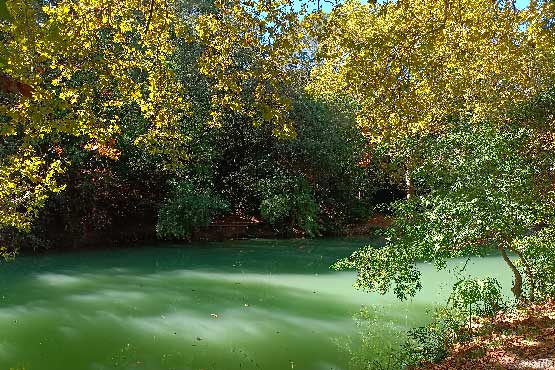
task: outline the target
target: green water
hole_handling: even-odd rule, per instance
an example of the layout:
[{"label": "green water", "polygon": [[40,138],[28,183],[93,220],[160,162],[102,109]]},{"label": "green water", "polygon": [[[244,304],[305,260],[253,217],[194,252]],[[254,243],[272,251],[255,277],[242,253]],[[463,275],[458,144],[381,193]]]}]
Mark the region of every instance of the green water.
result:
[{"label": "green water", "polygon": [[[428,311],[443,301],[454,279],[447,271],[435,272],[431,265],[421,264],[424,290],[410,302],[399,302],[392,297],[361,293],[353,290],[354,272],[331,272],[327,266],[367,242],[359,238],[303,241],[253,241],[213,243],[196,246],[170,246],[81,252],[20,257],[10,264],[0,264],[0,370],[15,368],[34,370],[174,369],[178,370],[291,369],[312,370],[347,369],[349,358],[341,346],[357,332],[352,318],[362,305],[375,305],[377,318],[384,325],[374,333],[377,343],[393,340],[399,330],[423,324],[429,320]],[[495,274],[507,284],[507,272],[500,257],[475,259],[467,266],[473,275]],[[450,263],[451,270],[465,263],[461,260]]]}]

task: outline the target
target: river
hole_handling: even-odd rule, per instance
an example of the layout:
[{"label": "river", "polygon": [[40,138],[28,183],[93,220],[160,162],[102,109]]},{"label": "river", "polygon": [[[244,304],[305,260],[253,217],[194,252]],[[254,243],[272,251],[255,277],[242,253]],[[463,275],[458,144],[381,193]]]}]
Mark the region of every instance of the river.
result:
[{"label": "river", "polygon": [[[0,369],[63,370],[145,369],[150,370],[224,370],[247,369],[278,370],[348,370],[349,357],[344,348],[350,336],[356,342],[356,328],[353,316],[364,305],[371,306],[377,322],[374,335],[377,344],[395,342],[403,330],[427,323],[430,318],[429,311],[444,301],[455,279],[448,271],[437,272],[430,264],[420,264],[424,289],[411,301],[399,302],[394,297],[363,293],[353,289],[354,272],[334,272],[328,268],[334,261],[349,254],[369,240],[355,239],[233,241],[180,246],[173,245],[21,256],[11,263],[0,263]],[[507,287],[510,282],[507,270],[499,256],[473,259],[466,268],[474,276],[495,276]],[[457,270],[466,260],[452,260],[447,270]]]}]

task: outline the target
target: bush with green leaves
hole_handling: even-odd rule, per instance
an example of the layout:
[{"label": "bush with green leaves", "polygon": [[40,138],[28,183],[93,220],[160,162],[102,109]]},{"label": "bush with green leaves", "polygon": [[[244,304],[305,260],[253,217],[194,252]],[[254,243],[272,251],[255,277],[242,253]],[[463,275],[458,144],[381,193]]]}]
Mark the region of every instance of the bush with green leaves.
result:
[{"label": "bush with green leaves", "polygon": [[408,338],[402,348],[402,363],[404,367],[411,366],[417,366],[425,362],[434,363],[438,362],[445,358],[448,354],[447,339],[446,341],[447,334],[443,327],[433,324],[432,325],[410,329],[407,334]]},{"label": "bush with green leaves", "polygon": [[441,307],[435,311],[431,322],[426,326],[410,329],[407,334],[407,338],[401,347],[398,357],[401,369],[417,367],[425,363],[434,363],[442,360],[447,356],[452,345],[470,338],[469,331],[462,330],[468,321],[465,313],[451,307]]},{"label": "bush with green leaves", "polygon": [[502,308],[503,298],[501,290],[501,286],[497,280],[493,278],[488,277],[483,279],[463,279],[456,282],[448,301],[448,304],[455,309],[463,312],[469,316],[469,321],[472,320],[472,314],[493,316]]},{"label": "bush with green leaves", "polygon": [[523,268],[526,272],[525,286],[529,296],[534,296],[535,300],[542,301],[551,298],[555,298],[555,227],[550,226],[516,240],[513,248],[523,255],[525,258],[520,260],[519,267]]},{"label": "bush with green leaves", "polygon": [[[357,337],[339,342],[340,347],[350,356],[349,368],[355,370],[396,370],[400,368],[400,364],[399,349],[403,342],[406,333],[400,328],[398,323],[383,320],[384,314],[384,308],[376,305],[364,306],[354,317],[355,323],[358,330]],[[375,339],[379,335],[380,341]]]},{"label": "bush with green leaves", "polygon": [[320,226],[318,222],[318,216],[319,208],[312,193],[312,189],[304,178],[300,177],[276,176],[270,179],[260,180],[258,187],[261,194],[260,214],[265,221],[279,228],[284,229],[290,232],[294,228],[298,228],[310,236],[317,235],[320,230]]},{"label": "bush with green leaves", "polygon": [[[431,363],[439,361],[447,356],[450,348],[454,343],[470,339],[469,331],[463,330],[468,320],[468,316],[460,310],[448,306],[435,309],[431,322],[424,326],[411,329],[406,332],[402,331],[397,325],[384,326],[384,322],[380,319],[383,315],[376,315],[378,308],[374,307],[364,307],[355,317],[356,325],[360,328],[358,340],[349,342],[343,346],[350,357],[350,368],[354,370],[399,370],[418,367],[424,363]],[[385,342],[376,340],[376,331],[389,330],[385,337],[389,339]]]},{"label": "bush with green leaves", "polygon": [[437,363],[445,358],[454,344],[463,342],[471,339],[473,335],[471,323],[473,314],[492,316],[506,306],[505,305],[499,282],[495,279],[489,277],[482,279],[461,279],[454,284],[447,306],[436,309],[431,322],[426,326],[410,329],[407,334],[407,339],[400,349],[399,357],[400,369],[419,367],[425,363]]},{"label": "bush with green leaves", "polygon": [[470,340],[473,334],[471,325],[472,315],[492,315],[505,306],[499,282],[491,277],[483,279],[462,279],[455,283],[447,305],[436,309],[433,313],[431,322],[427,325],[410,329],[405,333],[392,331],[388,337],[397,338],[391,342],[385,343],[375,341],[375,331],[383,327],[383,322],[376,322],[375,308],[363,308],[355,317],[357,325],[361,329],[358,347],[354,350],[352,345],[345,347],[351,356],[351,364],[353,369],[377,370],[398,370],[410,368],[417,368],[425,363],[436,363],[445,358],[454,344]]},{"label": "bush with green leaves", "polygon": [[216,215],[226,212],[228,208],[228,203],[220,197],[207,190],[199,190],[189,182],[182,182],[174,185],[174,190],[171,197],[160,207],[158,215],[158,221],[156,227],[157,235],[163,239],[190,239],[194,231],[200,227],[209,225]]}]

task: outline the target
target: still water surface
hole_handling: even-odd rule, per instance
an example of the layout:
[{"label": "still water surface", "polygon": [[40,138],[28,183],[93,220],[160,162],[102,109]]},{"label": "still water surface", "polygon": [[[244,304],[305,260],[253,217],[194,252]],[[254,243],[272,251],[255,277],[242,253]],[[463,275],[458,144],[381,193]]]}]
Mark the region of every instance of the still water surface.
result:
[{"label": "still water surface", "polygon": [[[285,241],[263,240],[211,243],[194,246],[161,246],[18,257],[14,262],[0,265],[0,369],[53,370],[104,370],[108,369],[185,370],[224,370],[247,369],[278,370],[347,370],[349,359],[343,348],[349,336],[357,338],[353,316],[364,305],[373,306],[376,318],[384,327],[376,327],[374,336],[377,343],[396,342],[400,330],[424,324],[429,320],[429,311],[444,301],[455,278],[446,271],[437,272],[428,264],[421,264],[424,289],[410,302],[400,302],[389,296],[362,293],[353,289],[354,272],[331,272],[329,265],[369,241],[362,239],[326,239]],[[498,256],[472,260],[466,269],[474,276],[495,275],[507,286],[509,281],[503,262]],[[448,265],[451,270],[462,267],[466,260],[455,260]]]}]

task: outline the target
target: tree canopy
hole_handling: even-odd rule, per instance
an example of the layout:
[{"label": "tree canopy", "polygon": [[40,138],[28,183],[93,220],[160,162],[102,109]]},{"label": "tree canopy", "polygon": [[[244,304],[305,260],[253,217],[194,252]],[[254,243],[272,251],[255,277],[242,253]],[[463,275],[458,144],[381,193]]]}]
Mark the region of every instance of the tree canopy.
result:
[{"label": "tree canopy", "polygon": [[[432,259],[440,268],[448,257],[482,252],[487,244],[496,246],[515,275],[515,296],[534,295],[538,271],[545,271],[545,261],[537,258],[547,248],[533,249],[529,241],[541,245],[553,221],[553,89],[555,65],[555,4],[550,1],[533,1],[520,11],[512,1],[444,0],[341,2],[327,12],[289,0],[173,1],[104,0],[62,1],[14,0],[0,3],[0,222],[1,244],[23,231],[34,234],[63,227],[86,235],[112,227],[128,216],[157,229],[159,237],[188,239],[196,229],[227,213],[257,217],[284,234],[296,230],[311,236],[369,216],[377,205],[380,188],[394,194],[403,173],[410,198],[389,204],[394,217],[385,248],[367,247],[337,265],[358,269],[358,287],[385,292],[391,289],[404,299],[419,289],[417,259]],[[63,224],[54,226],[47,215],[65,213]],[[515,252],[522,265],[513,263],[506,251]]]},{"label": "tree canopy", "polygon": [[423,1],[387,1],[383,3],[371,2],[367,4],[349,1],[333,9],[317,32],[318,46],[317,55],[321,61],[313,70],[308,90],[317,96],[345,95],[354,102],[359,126],[374,141],[391,140],[416,133],[440,131],[449,117],[465,116],[476,122],[501,114],[508,107],[541,91],[552,82],[553,49],[549,46],[552,42],[548,36],[553,5],[549,2],[532,2],[528,8],[519,12],[510,1]]},{"label": "tree canopy", "polygon": [[185,155],[179,143],[186,140],[178,125],[180,115],[186,113],[188,104],[183,93],[184,87],[174,77],[170,62],[174,47],[174,39],[180,36],[182,28],[169,2],[163,1],[61,1],[54,4],[26,1],[7,1],[10,18],[1,23],[0,68],[12,78],[31,87],[30,94],[9,94],[4,97],[0,112],[3,118],[0,128],[2,147],[0,192],[3,204],[0,210],[0,225],[27,229],[49,192],[62,190],[63,185],[56,182],[57,175],[64,170],[63,148],[59,145],[63,137],[72,136],[80,138],[84,148],[115,160],[120,155],[115,146],[115,138],[121,129],[121,119],[124,110],[139,109],[143,119],[150,123],[148,130],[135,138],[135,143],[154,151],[160,151],[173,155],[172,161],[178,161]]}]

